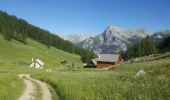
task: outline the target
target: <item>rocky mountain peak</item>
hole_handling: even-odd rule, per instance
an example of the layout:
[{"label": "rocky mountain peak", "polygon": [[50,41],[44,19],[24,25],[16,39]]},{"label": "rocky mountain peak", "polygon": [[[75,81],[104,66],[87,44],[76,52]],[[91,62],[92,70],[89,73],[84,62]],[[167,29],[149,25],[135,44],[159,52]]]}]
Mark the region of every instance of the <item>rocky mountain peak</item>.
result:
[{"label": "rocky mountain peak", "polygon": [[126,30],[123,29],[123,28],[116,26],[111,25],[107,27],[105,31],[107,32],[105,33],[121,33]]},{"label": "rocky mountain peak", "polygon": [[[92,37],[87,38],[84,40],[78,43],[77,45],[83,48],[86,48],[95,52],[96,53],[113,53],[121,51],[126,51],[127,47],[127,45],[132,44],[134,44],[138,42],[144,38],[148,35],[152,36],[152,33],[147,30],[142,28],[132,29],[131,30],[123,29],[123,28],[111,25],[110,25],[100,34],[96,35]],[[159,36],[158,36],[159,38],[161,37]]]}]

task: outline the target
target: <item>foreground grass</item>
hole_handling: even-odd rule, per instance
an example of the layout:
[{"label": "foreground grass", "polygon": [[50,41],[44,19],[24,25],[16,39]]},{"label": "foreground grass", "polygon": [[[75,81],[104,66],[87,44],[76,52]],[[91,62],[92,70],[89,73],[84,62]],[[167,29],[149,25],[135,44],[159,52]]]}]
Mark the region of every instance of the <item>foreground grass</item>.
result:
[{"label": "foreground grass", "polygon": [[22,80],[15,74],[3,73],[0,72],[0,100],[16,100],[22,93],[24,89],[24,84]]},{"label": "foreground grass", "polygon": [[[170,98],[170,78],[169,80],[170,74],[170,58],[166,59],[149,61],[148,63],[144,62],[125,64],[123,64],[117,68],[114,69],[110,71],[102,71],[98,70],[86,71],[67,71],[59,72],[55,71],[50,73],[35,73],[34,72],[33,77],[40,79],[50,84],[54,87],[56,91],[59,95],[60,99],[69,100],[169,100]],[[136,77],[136,73],[141,69],[143,70],[147,73],[144,76]]]}]

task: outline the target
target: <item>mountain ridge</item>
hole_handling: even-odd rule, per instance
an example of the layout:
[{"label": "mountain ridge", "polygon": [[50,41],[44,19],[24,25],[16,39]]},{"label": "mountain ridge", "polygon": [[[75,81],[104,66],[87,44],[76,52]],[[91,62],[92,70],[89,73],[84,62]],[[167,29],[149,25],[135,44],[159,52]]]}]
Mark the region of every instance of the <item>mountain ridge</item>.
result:
[{"label": "mountain ridge", "polygon": [[[154,41],[155,38],[155,42],[157,40],[153,33],[143,28],[129,29],[131,30],[124,29],[120,27],[111,25],[110,26],[106,26],[108,27],[101,33],[95,36],[91,37],[89,37],[83,40],[76,43],[74,43],[80,47],[88,49],[96,53],[96,54],[101,53],[117,53],[121,51],[126,51],[128,45],[134,44],[137,43],[148,35],[152,37]],[[163,31],[165,34],[161,33],[162,31],[156,33],[155,34],[162,34],[158,37],[163,36],[167,36],[165,35],[169,32],[170,33],[167,29],[166,31]]]}]

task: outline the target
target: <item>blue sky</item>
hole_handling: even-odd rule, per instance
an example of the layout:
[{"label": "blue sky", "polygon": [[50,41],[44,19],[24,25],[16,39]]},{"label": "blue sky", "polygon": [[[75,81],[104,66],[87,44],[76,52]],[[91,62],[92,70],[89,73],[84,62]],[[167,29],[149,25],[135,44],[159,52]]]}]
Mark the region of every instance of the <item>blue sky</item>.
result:
[{"label": "blue sky", "polygon": [[0,0],[0,10],[5,11],[10,14],[15,15],[20,18],[27,20],[31,24],[35,25],[54,33],[58,33],[64,36],[72,33],[81,34],[95,34],[103,32],[108,25],[112,25],[119,26],[126,29],[141,28],[145,28],[153,32],[166,29],[170,29],[170,0]]}]

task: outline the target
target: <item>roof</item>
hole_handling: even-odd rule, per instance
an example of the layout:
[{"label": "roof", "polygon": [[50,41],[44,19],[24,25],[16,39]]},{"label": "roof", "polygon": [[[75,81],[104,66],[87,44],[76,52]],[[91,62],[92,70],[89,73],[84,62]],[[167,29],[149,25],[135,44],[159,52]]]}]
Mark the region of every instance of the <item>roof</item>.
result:
[{"label": "roof", "polygon": [[96,59],[92,59],[91,61],[92,61],[94,65],[97,65],[97,63]]},{"label": "roof", "polygon": [[39,59],[34,60],[41,65],[44,65],[44,62]]},{"label": "roof", "polygon": [[119,60],[120,55],[118,54],[100,54],[99,54],[97,59],[96,57],[96,61],[110,62],[117,62],[118,58]]}]

